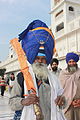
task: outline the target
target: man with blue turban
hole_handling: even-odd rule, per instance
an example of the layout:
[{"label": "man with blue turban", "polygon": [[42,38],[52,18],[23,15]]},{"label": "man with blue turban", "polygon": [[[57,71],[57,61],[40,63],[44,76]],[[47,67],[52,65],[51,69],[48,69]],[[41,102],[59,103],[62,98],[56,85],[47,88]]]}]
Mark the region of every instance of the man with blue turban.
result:
[{"label": "man with blue turban", "polygon": [[[36,20],[29,24],[29,25],[26,30],[23,31],[19,36],[19,41],[21,41],[22,48],[24,51],[28,61],[29,71],[32,77],[36,90],[37,94],[29,94],[30,92],[26,87],[23,75],[20,71],[17,76],[17,80],[16,80],[11,92],[10,102],[9,100],[9,102],[12,109],[13,110],[17,111],[16,113],[22,110],[22,113],[21,118],[14,118],[14,120],[65,120],[64,116],[61,111],[60,108],[62,108],[63,105],[64,107],[64,97],[62,96],[63,90],[60,85],[59,80],[57,80],[56,76],[55,76],[47,69],[47,65],[49,64],[51,60],[53,55],[54,45],[54,38],[51,32],[45,23],[39,20]],[[33,105],[35,104],[39,104],[42,112],[42,118],[38,117],[39,113],[36,109],[36,112],[34,112],[34,110]],[[23,96],[26,95],[25,97]],[[60,109],[60,113],[59,111]]]},{"label": "man with blue turban", "polygon": [[80,68],[78,66],[77,62],[79,61],[79,57],[76,53],[70,52],[71,53],[67,53],[66,58],[67,68],[61,71],[60,74],[59,78],[63,87],[64,91],[64,94],[63,94],[65,97],[67,101],[67,105],[65,109],[64,110],[65,115],[68,120],[80,120]]}]

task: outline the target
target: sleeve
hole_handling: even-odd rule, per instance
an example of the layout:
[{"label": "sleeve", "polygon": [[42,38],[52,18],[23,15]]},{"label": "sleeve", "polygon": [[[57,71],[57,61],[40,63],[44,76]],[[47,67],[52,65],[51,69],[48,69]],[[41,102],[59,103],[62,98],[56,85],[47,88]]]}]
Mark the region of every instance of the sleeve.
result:
[{"label": "sleeve", "polygon": [[59,79],[61,84],[63,88],[63,90],[66,83],[64,70],[62,70],[59,75]]},{"label": "sleeve", "polygon": [[17,81],[17,79],[15,79],[14,85],[11,91],[9,100],[9,104],[12,110],[14,111],[18,110],[22,110],[23,109],[23,105],[21,104],[21,100],[24,98],[21,98],[22,89]]},{"label": "sleeve", "polygon": [[57,96],[59,96],[63,94],[63,89],[60,81],[59,78],[56,77],[56,81],[57,85],[56,84],[57,88]]},{"label": "sleeve", "polygon": [[63,89],[61,85],[60,81],[57,76],[53,74],[53,73],[49,71],[50,82],[52,87],[55,89],[56,95],[57,96],[59,96],[63,94]]}]

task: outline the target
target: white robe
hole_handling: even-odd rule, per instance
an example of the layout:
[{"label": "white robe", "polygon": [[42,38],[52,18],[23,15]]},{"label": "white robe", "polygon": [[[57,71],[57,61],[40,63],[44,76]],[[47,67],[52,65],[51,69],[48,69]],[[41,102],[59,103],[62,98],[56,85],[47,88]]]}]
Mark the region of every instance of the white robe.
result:
[{"label": "white robe", "polygon": [[[54,102],[57,97],[58,96],[62,94],[63,92],[63,90],[60,86],[59,79],[58,81],[55,75],[53,75],[49,70],[48,74],[49,73],[48,75],[49,81],[51,88],[51,120],[66,120],[64,117],[64,116],[61,110],[59,110],[55,103],[56,102]],[[36,120],[36,117],[33,109],[33,105],[28,105],[30,106],[24,106],[22,113],[21,119],[19,120]],[[31,73],[34,83],[35,87],[36,87],[37,94],[38,96],[38,92],[35,78],[33,71],[31,67],[29,67],[29,72]],[[24,81],[25,94],[29,94],[28,93],[26,86]]]}]

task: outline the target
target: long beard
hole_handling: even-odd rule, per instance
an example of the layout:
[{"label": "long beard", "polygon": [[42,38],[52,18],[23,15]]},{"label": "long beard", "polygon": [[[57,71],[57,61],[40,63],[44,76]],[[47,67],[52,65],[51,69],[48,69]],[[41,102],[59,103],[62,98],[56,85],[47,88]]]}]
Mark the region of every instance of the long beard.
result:
[{"label": "long beard", "polygon": [[68,71],[71,73],[77,72],[76,71],[78,67],[77,63],[76,65],[70,66],[72,65],[68,65]]},{"label": "long beard", "polygon": [[32,68],[33,68],[33,72],[34,72],[38,80],[46,81],[48,77],[48,72],[47,65],[46,65],[43,63],[33,63]]}]

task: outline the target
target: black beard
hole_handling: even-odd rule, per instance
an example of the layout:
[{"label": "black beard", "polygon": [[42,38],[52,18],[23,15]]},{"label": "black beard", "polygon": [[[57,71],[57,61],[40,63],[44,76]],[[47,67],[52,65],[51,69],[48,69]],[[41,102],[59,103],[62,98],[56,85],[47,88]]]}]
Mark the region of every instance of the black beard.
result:
[{"label": "black beard", "polygon": [[67,70],[68,68],[68,72],[74,73],[74,71],[75,73],[78,68],[78,65],[76,64],[72,66],[70,65],[68,65]]},{"label": "black beard", "polygon": [[57,71],[57,67],[53,67],[52,69],[55,73]]}]

